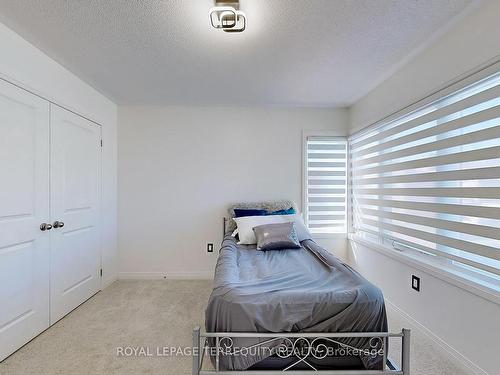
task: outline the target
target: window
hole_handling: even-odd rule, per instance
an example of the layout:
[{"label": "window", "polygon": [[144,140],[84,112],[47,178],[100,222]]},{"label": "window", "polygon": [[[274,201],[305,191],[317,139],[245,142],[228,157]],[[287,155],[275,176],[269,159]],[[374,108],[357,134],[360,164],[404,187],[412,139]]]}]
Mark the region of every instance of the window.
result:
[{"label": "window", "polygon": [[325,235],[336,233],[346,233],[346,189],[347,179],[346,174],[347,142],[345,138],[322,135],[312,135],[304,134],[304,206],[306,224],[312,234]]},{"label": "window", "polygon": [[355,233],[389,245],[397,249],[410,248],[463,268],[497,280],[500,273],[500,73],[497,73],[397,119],[355,136],[350,141],[352,172],[352,225]]}]

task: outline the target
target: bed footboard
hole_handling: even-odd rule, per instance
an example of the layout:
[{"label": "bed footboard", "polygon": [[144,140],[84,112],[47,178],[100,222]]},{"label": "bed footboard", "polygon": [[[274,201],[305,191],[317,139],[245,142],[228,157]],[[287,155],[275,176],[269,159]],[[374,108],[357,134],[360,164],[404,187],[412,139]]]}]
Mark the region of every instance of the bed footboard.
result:
[{"label": "bed footboard", "polygon": [[[193,332],[193,362],[192,375],[202,375],[221,374],[234,375],[238,374],[251,375],[276,375],[288,371],[296,375],[310,375],[314,373],[329,375],[379,375],[383,374],[402,375],[410,375],[410,330],[404,328],[400,333],[368,332],[326,333],[252,333],[230,332],[208,333],[202,332],[198,326]],[[369,340],[376,340],[381,344],[377,346],[378,353],[383,359],[382,369],[378,370],[325,370],[317,369],[306,360],[312,356],[317,360],[327,357],[323,354],[315,354],[314,350],[320,348],[325,349],[324,342],[335,343],[341,347],[359,350],[366,350],[351,347],[339,341],[348,338],[365,338]],[[253,338],[263,340],[258,344],[243,349],[247,350],[277,341],[286,344],[281,344],[282,352],[277,351],[273,353],[282,358],[291,358],[295,359],[286,369],[274,370],[220,370],[219,361],[220,354],[231,355],[233,338]],[[388,357],[387,352],[389,338],[401,338],[401,367],[396,366]],[[209,348],[208,339],[215,341],[215,368],[206,368],[203,361],[207,358],[206,352]],[[299,365],[307,365],[309,369],[304,370],[295,368]],[[300,345],[302,351],[306,351],[305,355],[294,351]]]}]

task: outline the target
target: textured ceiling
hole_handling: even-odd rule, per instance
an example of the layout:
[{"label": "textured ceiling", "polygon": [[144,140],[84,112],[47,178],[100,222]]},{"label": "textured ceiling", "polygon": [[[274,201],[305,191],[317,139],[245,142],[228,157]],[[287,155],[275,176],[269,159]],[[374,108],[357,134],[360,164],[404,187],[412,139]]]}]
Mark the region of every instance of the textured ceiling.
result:
[{"label": "textured ceiling", "polygon": [[209,0],[37,0],[0,0],[0,20],[30,42],[119,104],[237,105],[340,106],[351,104],[365,94],[391,72],[395,66],[463,11],[472,0],[241,0],[241,9],[247,14],[248,24],[245,33],[226,33],[209,28],[207,11],[214,3]]}]

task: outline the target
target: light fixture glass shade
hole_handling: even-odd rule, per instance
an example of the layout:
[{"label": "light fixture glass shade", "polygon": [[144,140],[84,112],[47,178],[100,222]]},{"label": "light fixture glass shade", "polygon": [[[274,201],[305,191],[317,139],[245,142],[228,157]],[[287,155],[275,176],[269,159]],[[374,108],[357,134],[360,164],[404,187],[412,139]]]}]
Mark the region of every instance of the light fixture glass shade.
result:
[{"label": "light fixture glass shade", "polygon": [[209,11],[209,15],[210,23],[213,28],[220,29],[226,32],[243,32],[246,27],[246,16],[242,11],[238,10],[231,6],[214,6]]}]

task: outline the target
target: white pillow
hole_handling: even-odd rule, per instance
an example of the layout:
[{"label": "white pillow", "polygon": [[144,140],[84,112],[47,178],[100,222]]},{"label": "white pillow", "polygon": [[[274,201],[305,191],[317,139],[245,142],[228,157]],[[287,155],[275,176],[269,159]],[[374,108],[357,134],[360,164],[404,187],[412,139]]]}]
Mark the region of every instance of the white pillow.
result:
[{"label": "white pillow", "polygon": [[253,228],[260,225],[270,224],[277,223],[282,223],[284,222],[282,218],[283,215],[264,215],[262,216],[250,216],[235,218],[234,219],[237,225],[239,240],[238,244],[255,244],[257,243]]},{"label": "white pillow", "polygon": [[278,223],[295,222],[295,228],[299,241],[313,238],[305,226],[301,214],[293,214],[291,215],[275,215],[253,216],[234,218],[237,225],[239,240],[238,244],[256,244],[257,242],[253,229],[255,227],[261,225]]}]

